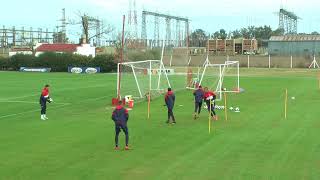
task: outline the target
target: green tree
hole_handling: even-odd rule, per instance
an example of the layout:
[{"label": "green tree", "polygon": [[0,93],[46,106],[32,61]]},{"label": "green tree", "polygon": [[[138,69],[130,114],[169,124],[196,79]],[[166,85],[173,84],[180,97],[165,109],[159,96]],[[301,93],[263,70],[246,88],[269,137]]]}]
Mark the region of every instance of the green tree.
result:
[{"label": "green tree", "polygon": [[191,33],[189,40],[190,42],[190,46],[195,47],[205,47],[206,45],[206,41],[208,40],[208,36],[206,34],[204,30],[200,29],[196,29],[195,31]]}]

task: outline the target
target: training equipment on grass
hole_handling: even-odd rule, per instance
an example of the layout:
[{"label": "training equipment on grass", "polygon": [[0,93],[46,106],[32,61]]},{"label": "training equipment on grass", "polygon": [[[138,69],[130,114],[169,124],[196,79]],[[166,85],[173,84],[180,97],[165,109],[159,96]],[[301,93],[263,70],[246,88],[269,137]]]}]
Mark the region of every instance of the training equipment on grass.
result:
[{"label": "training equipment on grass", "polygon": [[203,87],[207,87],[210,89],[214,90],[217,96],[215,100],[220,101],[222,98],[222,93],[239,93],[240,91],[240,79],[239,62],[237,61],[226,61],[225,63],[221,64],[216,64],[206,63],[202,72],[199,84]]}]

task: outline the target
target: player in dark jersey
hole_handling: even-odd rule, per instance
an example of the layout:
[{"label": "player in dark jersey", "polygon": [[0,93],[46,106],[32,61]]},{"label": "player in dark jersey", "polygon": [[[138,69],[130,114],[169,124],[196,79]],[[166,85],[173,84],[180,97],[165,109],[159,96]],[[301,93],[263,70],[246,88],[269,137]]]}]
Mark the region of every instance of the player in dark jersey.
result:
[{"label": "player in dark jersey", "polygon": [[128,110],[123,107],[122,105],[122,101],[119,101],[118,104],[112,114],[112,120],[114,121],[115,125],[115,150],[119,150],[118,137],[122,129],[125,134],[125,141],[126,145],[125,146],[125,150],[129,150],[129,145],[128,147],[129,139],[129,134],[127,124],[129,117]]}]

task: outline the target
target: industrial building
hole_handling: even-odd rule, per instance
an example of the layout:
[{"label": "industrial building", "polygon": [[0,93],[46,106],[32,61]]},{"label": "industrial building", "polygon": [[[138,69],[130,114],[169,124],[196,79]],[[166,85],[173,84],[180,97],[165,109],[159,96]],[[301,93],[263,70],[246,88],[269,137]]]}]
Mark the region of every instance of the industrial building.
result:
[{"label": "industrial building", "polygon": [[268,53],[271,55],[292,56],[290,55],[297,56],[307,56],[320,55],[320,35],[285,35],[283,36],[271,36],[268,43]]},{"label": "industrial building", "polygon": [[209,40],[208,41],[208,47],[210,54],[225,55],[225,54],[229,55],[242,54],[254,54],[257,52],[258,48],[258,44],[256,39],[211,39]]}]

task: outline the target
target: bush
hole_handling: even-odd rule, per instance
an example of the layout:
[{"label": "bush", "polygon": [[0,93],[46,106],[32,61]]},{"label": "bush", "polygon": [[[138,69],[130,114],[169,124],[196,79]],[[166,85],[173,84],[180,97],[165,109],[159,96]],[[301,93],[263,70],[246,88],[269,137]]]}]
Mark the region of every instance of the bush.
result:
[{"label": "bush", "polygon": [[36,58],[32,55],[17,54],[17,55],[12,56],[9,60],[9,66],[14,70],[19,70],[21,66],[22,67],[37,67],[38,63],[36,62]]},{"label": "bush", "polygon": [[0,57],[0,70],[8,70],[9,68],[9,62],[8,58]]},{"label": "bush", "polygon": [[101,71],[104,72],[116,72],[117,70],[117,63],[115,63],[114,56],[112,55],[97,55],[89,64],[89,66],[94,67],[101,67]]},{"label": "bush", "polygon": [[114,61],[114,55],[99,55],[94,58],[75,54],[65,53],[61,53],[48,52],[41,54],[37,57],[32,55],[28,55],[18,54],[13,56],[8,59],[0,57],[0,70],[18,70],[22,67],[34,67],[51,68],[51,71],[56,72],[67,72],[68,66],[87,67],[101,67],[102,72],[115,72],[117,69],[117,65]]}]

